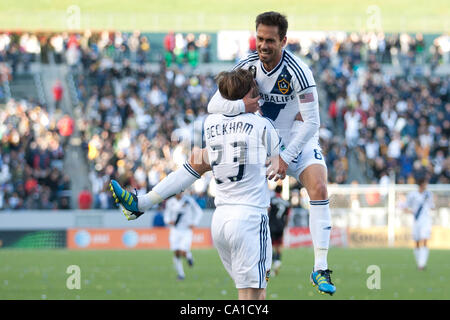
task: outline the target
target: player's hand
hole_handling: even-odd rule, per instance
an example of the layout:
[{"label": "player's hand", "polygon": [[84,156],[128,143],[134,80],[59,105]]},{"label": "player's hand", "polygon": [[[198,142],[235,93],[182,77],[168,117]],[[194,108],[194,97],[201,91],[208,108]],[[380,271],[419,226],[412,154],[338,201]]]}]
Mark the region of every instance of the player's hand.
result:
[{"label": "player's hand", "polygon": [[269,180],[274,179],[274,181],[278,181],[280,178],[281,180],[285,178],[288,165],[278,154],[277,156],[271,157],[269,162],[269,166],[266,172],[266,176],[267,176]]},{"label": "player's hand", "polygon": [[303,119],[300,112],[299,112],[296,114],[295,121],[302,121],[303,123]]},{"label": "player's hand", "polygon": [[245,105],[245,112],[248,113],[253,113],[259,110],[260,110],[259,101],[259,96],[253,98],[253,90],[251,90],[244,96],[243,101]]}]

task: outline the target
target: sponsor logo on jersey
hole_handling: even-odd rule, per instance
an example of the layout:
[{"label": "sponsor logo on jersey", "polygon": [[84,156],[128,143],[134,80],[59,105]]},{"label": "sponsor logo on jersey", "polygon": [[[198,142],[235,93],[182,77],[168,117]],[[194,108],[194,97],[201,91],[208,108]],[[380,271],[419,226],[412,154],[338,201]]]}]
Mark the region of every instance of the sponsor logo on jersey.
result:
[{"label": "sponsor logo on jersey", "polygon": [[277,79],[270,93],[259,93],[264,102],[261,108],[264,116],[274,121],[276,120],[281,110],[285,108],[286,104],[290,101],[295,99],[295,93],[292,89],[291,83],[292,75],[288,71],[286,66],[284,66]]}]

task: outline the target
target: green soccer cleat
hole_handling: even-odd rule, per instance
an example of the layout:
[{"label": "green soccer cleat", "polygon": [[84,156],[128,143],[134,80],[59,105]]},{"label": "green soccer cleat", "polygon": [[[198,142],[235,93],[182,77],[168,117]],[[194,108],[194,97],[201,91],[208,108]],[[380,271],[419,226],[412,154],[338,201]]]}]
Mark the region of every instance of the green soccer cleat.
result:
[{"label": "green soccer cleat", "polygon": [[313,271],[311,274],[310,279],[313,286],[313,287],[317,286],[318,291],[323,294],[328,294],[332,295],[336,292],[336,288],[331,281],[331,279],[330,275],[332,271],[328,269],[327,270],[323,270]]},{"label": "green soccer cleat", "polygon": [[110,189],[114,198],[116,203],[120,204],[123,213],[128,220],[135,220],[145,212],[138,211],[138,202],[137,195],[133,194],[122,188],[118,182],[114,180],[111,180],[110,185]]}]

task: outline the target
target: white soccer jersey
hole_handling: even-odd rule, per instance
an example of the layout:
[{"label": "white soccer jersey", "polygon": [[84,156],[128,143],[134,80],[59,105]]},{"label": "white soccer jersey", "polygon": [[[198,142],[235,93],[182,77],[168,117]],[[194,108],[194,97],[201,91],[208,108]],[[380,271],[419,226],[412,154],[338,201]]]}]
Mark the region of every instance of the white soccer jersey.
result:
[{"label": "white soccer jersey", "polygon": [[216,114],[209,115],[204,122],[204,136],[210,164],[217,184],[215,202],[215,206],[242,204],[263,208],[267,208],[270,203],[270,195],[266,178],[266,169],[265,165],[267,157],[278,155],[281,141],[272,123],[268,119],[255,114],[247,113],[234,116],[228,116]]},{"label": "white soccer jersey", "polygon": [[201,218],[203,212],[200,207],[192,196],[184,195],[179,201],[176,197],[169,198],[166,203],[166,208],[164,212],[164,220],[167,225],[171,222],[175,223],[175,228],[180,229],[188,229],[190,225],[197,226]]},{"label": "white soccer jersey", "polygon": [[[236,65],[233,69],[242,68],[256,71],[256,80],[260,93],[260,105],[264,116],[272,120],[286,147],[281,154],[283,160],[289,163],[296,158],[308,141],[313,138],[318,141],[318,130],[320,126],[318,97],[314,78],[310,69],[302,60],[287,50],[283,50],[282,57],[278,65],[271,72],[266,71],[256,52],[252,53]],[[245,111],[243,100],[231,101],[225,100],[217,90],[208,106],[208,112],[230,115],[240,113]],[[295,134],[290,134],[296,114],[300,111],[304,122],[301,127]]]},{"label": "white soccer jersey", "polygon": [[414,222],[419,223],[429,221],[431,218],[430,213],[430,209],[434,209],[435,205],[434,204],[433,196],[431,192],[427,190],[422,193],[418,191],[413,191],[408,194],[406,204],[408,208],[412,210],[414,217]]}]

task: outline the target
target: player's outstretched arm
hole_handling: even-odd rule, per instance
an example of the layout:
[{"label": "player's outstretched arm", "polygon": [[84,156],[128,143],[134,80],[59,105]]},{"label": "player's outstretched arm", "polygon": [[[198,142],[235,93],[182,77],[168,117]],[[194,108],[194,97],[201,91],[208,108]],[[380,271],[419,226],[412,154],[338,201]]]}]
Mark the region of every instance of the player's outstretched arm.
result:
[{"label": "player's outstretched arm", "polygon": [[237,100],[228,100],[222,97],[218,89],[211,99],[208,104],[208,112],[215,114],[223,114],[231,116],[246,112],[250,112],[253,113],[259,110],[259,97],[253,98],[250,91],[243,99]]},{"label": "player's outstretched arm", "polygon": [[132,220],[136,219],[140,216],[147,210],[160,203],[166,199],[185,190],[190,186],[207,171],[211,170],[208,160],[206,149],[194,148],[189,160],[180,168],[172,172],[162,180],[149,192],[143,195],[138,196],[132,194],[127,191],[114,180],[111,181],[111,190],[116,201],[121,204],[124,214],[128,220]]}]

